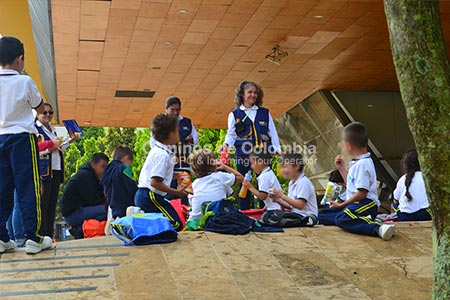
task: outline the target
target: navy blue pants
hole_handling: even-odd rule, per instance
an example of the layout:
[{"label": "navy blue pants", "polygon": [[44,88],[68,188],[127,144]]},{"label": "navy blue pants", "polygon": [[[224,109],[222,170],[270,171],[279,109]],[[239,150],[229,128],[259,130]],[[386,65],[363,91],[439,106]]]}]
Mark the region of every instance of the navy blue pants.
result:
[{"label": "navy blue pants", "polygon": [[422,209],[413,213],[405,213],[397,210],[397,214],[399,221],[403,222],[406,221],[427,221],[432,220],[430,208],[425,208],[427,209]]},{"label": "navy blue pants", "polygon": [[67,224],[72,227],[77,227],[75,228],[82,227],[85,220],[94,219],[100,221],[105,221],[107,218],[107,212],[105,209],[105,204],[100,204],[102,205],[98,205],[81,207],[69,216],[64,217]]},{"label": "navy blue pants", "polygon": [[319,224],[328,225],[336,225],[347,231],[358,234],[373,236],[378,236],[378,230],[381,224],[380,223],[371,221],[372,220],[366,216],[370,215],[373,219],[377,216],[378,208],[377,203],[369,199],[366,199],[355,203],[350,204],[342,210],[338,210],[333,208],[327,208],[319,212],[318,218]]},{"label": "navy blue pants", "polygon": [[[248,158],[240,157],[236,157],[235,159],[237,171],[243,175],[244,176],[250,169],[250,163]],[[239,205],[239,209],[242,210],[247,210],[251,208],[251,199],[252,195],[249,191],[246,198],[242,198],[238,197]],[[239,187],[238,191],[240,191],[242,184],[240,184]]]},{"label": "navy blue pants", "polygon": [[24,133],[12,134],[0,135],[0,239],[5,242],[9,240],[8,232],[6,227],[6,223],[11,214],[14,204],[14,190],[16,190],[18,201],[22,216],[25,238],[41,243],[43,237],[38,234],[41,224],[40,195],[40,179],[38,171],[38,154],[37,139],[34,134]]},{"label": "navy blue pants", "polygon": [[137,192],[136,192],[134,201],[136,206],[140,207],[144,212],[149,213],[162,213],[170,222],[173,228],[178,231],[182,230],[183,225],[177,213],[171,204],[162,196],[153,192],[146,188],[138,188]]}]

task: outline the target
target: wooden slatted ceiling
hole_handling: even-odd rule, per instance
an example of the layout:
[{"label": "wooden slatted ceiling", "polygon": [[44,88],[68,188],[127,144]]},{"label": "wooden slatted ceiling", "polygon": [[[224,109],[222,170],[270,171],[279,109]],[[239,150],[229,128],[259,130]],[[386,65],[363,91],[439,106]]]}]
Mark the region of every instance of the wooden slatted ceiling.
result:
[{"label": "wooden slatted ceiling", "polygon": [[[252,80],[261,84],[266,95],[264,101],[275,117],[285,112],[313,92],[320,89],[364,90],[398,90],[397,83],[389,47],[388,35],[382,2],[378,0],[179,0],[118,0],[106,1],[72,0],[52,0],[52,9],[54,41],[59,107],[61,119],[74,118],[81,124],[90,124],[94,126],[116,126],[147,127],[152,117],[163,110],[165,99],[171,95],[178,95],[183,100],[183,114],[191,118],[198,127],[211,128],[222,128],[226,126],[226,116],[233,107],[234,88],[242,80]],[[115,90],[153,90],[157,93],[153,99],[127,98],[114,98]],[[278,65],[268,62],[264,58],[277,43],[290,54]],[[444,1],[441,8],[446,36],[450,34],[450,3]],[[188,10],[183,15],[179,10]]]}]

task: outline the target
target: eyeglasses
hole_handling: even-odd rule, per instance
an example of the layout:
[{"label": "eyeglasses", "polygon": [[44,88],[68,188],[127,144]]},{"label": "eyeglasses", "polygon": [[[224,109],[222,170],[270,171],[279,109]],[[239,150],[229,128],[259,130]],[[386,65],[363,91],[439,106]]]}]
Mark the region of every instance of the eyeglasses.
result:
[{"label": "eyeglasses", "polygon": [[54,111],[45,111],[41,113],[44,115],[50,115],[50,116],[54,114]]}]

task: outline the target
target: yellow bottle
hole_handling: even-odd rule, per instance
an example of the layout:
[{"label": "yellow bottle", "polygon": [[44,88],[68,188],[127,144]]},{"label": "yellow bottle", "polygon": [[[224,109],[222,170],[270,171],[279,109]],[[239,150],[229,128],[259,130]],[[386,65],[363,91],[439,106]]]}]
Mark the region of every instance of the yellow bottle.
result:
[{"label": "yellow bottle", "polygon": [[[242,186],[239,193],[239,197],[242,198],[246,198],[248,193],[248,189],[243,185]],[[251,181],[252,179],[252,172],[250,169],[245,175],[245,180]]]}]

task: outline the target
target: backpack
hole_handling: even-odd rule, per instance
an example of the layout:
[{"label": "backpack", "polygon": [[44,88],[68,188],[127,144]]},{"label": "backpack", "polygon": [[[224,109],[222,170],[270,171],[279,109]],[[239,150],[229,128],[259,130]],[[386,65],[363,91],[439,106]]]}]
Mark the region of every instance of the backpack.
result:
[{"label": "backpack", "polygon": [[296,227],[301,227],[314,226],[317,222],[317,218],[315,215],[305,216],[291,212],[289,212],[278,210],[268,210],[262,215],[260,221],[261,223],[275,227],[283,228]]},{"label": "backpack", "polygon": [[255,225],[255,221],[249,218],[238,210],[238,208],[234,206],[232,201],[226,200],[221,200],[207,203],[206,202],[202,208],[204,215],[200,223],[204,226],[204,230],[207,231],[225,234],[241,235],[249,233]]},{"label": "backpack", "polygon": [[254,228],[255,222],[253,219],[249,218],[240,212],[236,210],[225,213],[219,213],[209,217],[204,230],[207,231],[225,234],[240,235],[247,234]]}]

